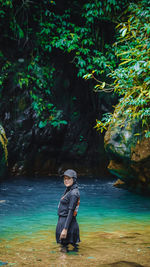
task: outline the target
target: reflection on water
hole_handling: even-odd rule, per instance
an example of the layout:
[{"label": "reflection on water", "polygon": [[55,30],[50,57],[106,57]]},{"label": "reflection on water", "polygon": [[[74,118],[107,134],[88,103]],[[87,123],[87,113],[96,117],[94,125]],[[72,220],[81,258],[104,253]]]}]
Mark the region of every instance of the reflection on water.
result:
[{"label": "reflection on water", "polygon": [[[0,186],[0,237],[7,238],[24,234],[29,235],[37,231],[44,230],[54,230],[57,222],[57,208],[60,197],[64,191],[63,181],[58,178],[51,177],[51,178],[34,179],[22,178],[18,178],[12,181],[11,180],[3,182]],[[79,179],[79,187],[81,195],[81,202],[78,214],[78,220],[81,232],[95,231],[99,230],[106,231],[118,230],[118,227],[126,228],[130,229],[135,228],[141,229],[145,226],[149,224],[150,216],[150,198],[131,193],[127,191],[113,187],[113,181],[96,179],[97,178],[88,178],[84,177]]]}]

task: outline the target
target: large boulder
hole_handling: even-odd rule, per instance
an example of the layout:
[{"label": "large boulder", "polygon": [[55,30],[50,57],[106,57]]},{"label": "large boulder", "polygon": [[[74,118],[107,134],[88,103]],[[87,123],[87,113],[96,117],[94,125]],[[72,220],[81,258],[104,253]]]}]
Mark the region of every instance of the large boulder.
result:
[{"label": "large boulder", "polygon": [[125,187],[131,190],[138,192],[150,192],[150,138],[145,138],[144,135],[140,134],[142,132],[141,129],[140,122],[130,120],[122,114],[117,117],[107,131],[104,138],[105,148],[109,156],[110,160],[108,167],[109,171],[118,177],[119,181],[114,184],[120,187]]}]

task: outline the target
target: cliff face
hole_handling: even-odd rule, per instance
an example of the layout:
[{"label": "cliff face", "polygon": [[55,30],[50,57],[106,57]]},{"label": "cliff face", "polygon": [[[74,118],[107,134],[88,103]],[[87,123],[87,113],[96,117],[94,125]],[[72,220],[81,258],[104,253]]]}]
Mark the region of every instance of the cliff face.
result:
[{"label": "cliff face", "polygon": [[[59,73],[55,83],[50,101],[55,104],[56,108],[62,111],[63,118],[67,121],[68,125],[63,125],[59,128],[53,128],[50,124],[40,129],[36,124],[37,115],[32,106],[32,101],[29,92],[23,88],[17,87],[14,81],[14,74],[12,73],[7,81],[8,89],[4,93],[1,105],[1,117],[8,139],[8,157],[10,173],[14,175],[49,175],[56,174],[63,169],[70,168],[75,168],[81,174],[108,174],[107,169],[107,157],[104,149],[103,136],[101,136],[94,130],[95,119],[99,114],[104,112],[104,108],[108,111],[112,104],[111,100],[102,98],[93,92],[93,88],[87,88],[84,81],[76,78],[75,68],[70,66],[69,63],[64,60],[59,59],[58,64],[60,66]],[[15,68],[18,71],[19,66]],[[98,164],[100,160],[101,165]]]},{"label": "cliff face", "polygon": [[[137,133],[141,131],[139,124],[135,121],[130,121],[122,115],[118,117],[111,127],[110,126],[107,132],[106,132],[104,140],[105,144],[105,148],[109,156],[110,160],[108,167],[109,171],[114,174],[119,178],[115,185],[117,186],[124,187],[137,192],[150,192],[150,138],[141,137]],[[118,121],[124,121],[123,126],[119,125]]]}]

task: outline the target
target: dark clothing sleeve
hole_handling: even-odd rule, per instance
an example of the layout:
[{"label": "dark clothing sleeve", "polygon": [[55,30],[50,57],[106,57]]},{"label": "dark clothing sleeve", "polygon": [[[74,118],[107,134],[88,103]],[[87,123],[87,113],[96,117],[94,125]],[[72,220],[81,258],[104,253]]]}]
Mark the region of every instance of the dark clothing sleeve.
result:
[{"label": "dark clothing sleeve", "polygon": [[71,195],[69,205],[69,209],[68,213],[64,227],[66,229],[68,229],[70,224],[73,217],[73,214],[76,207],[77,206],[78,198],[76,195]]}]

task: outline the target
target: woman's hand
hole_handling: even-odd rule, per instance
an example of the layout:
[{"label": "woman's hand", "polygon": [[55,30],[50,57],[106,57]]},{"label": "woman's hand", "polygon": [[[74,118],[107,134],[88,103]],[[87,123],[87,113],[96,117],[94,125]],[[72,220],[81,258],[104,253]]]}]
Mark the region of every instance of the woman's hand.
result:
[{"label": "woman's hand", "polygon": [[60,241],[62,239],[66,239],[67,235],[67,229],[63,229],[60,235]]}]

